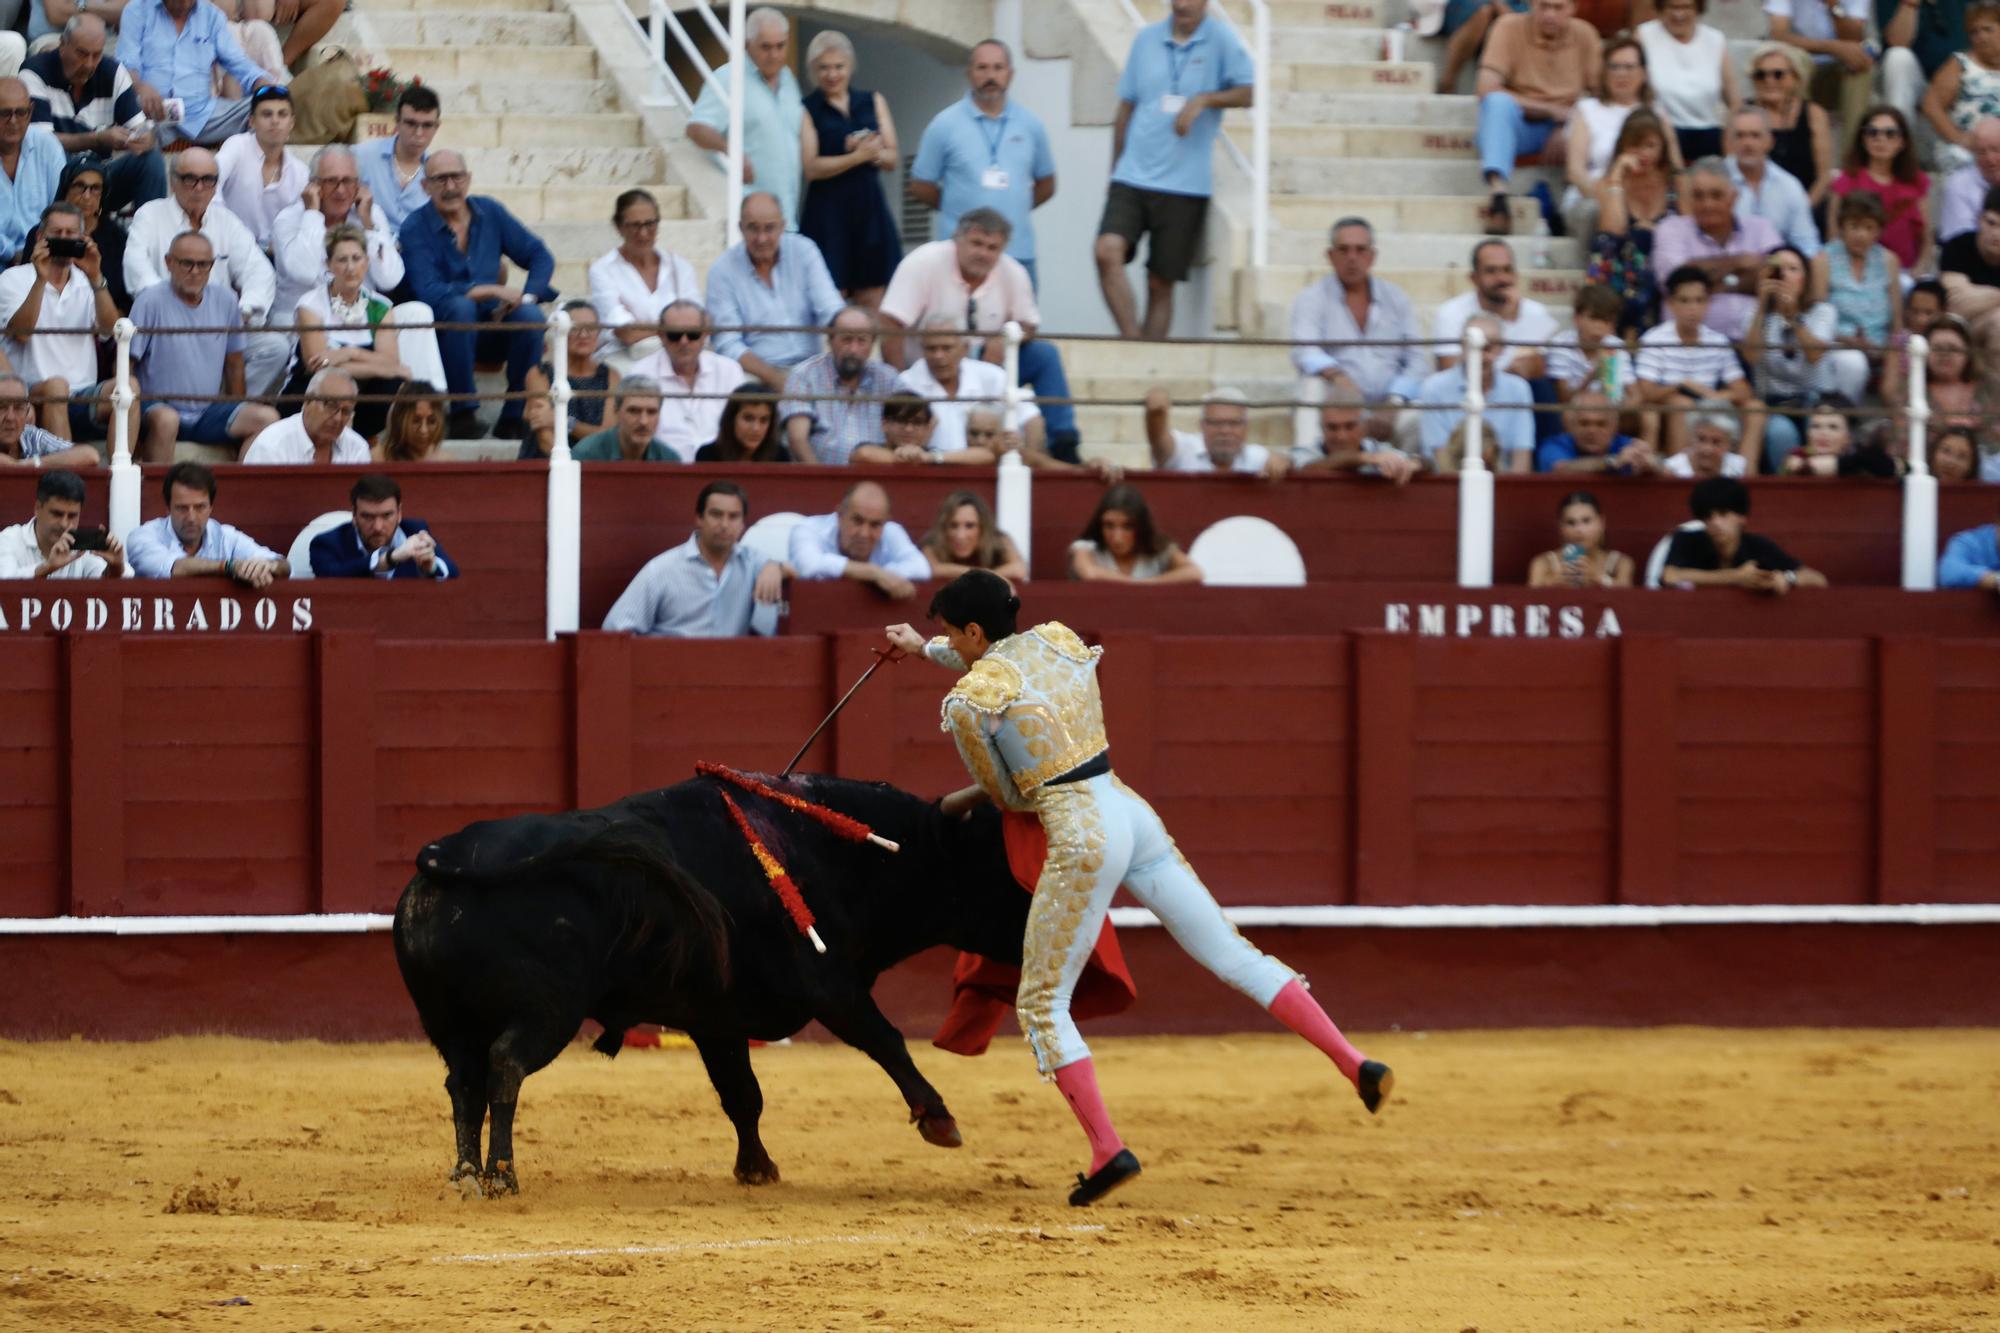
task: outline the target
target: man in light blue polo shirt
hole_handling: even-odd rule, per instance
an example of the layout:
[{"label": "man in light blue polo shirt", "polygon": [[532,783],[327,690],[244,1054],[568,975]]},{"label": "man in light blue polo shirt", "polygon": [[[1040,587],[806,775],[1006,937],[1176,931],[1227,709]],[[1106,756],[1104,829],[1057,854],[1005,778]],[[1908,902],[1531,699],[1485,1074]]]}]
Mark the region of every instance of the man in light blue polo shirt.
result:
[{"label": "man in light blue polo shirt", "polygon": [[[119,19],[118,59],[131,73],[142,110],[158,127],[158,141],[164,145],[185,138],[200,146],[214,146],[247,129],[252,95],[260,87],[279,83],[243,52],[220,9],[196,0],[130,0]],[[242,86],[243,96],[233,100],[216,99],[212,92],[213,69],[219,66]],[[168,99],[182,103],[178,115],[168,115]]]},{"label": "man in light blue polo shirt", "polygon": [[[756,75],[746,81],[744,100],[744,141],[745,183],[775,195],[783,210],[788,230],[796,230],[802,188],[801,121],[804,113],[799,85],[789,65],[790,33],[788,20],[776,9],[760,8],[747,15],[744,34],[747,53]],[[726,153],[729,124],[728,90],[738,71],[734,62],[721,68],[704,84],[686,131],[689,141],[716,154]]]},{"label": "man in light blue polo shirt", "polygon": [[[1208,0],[1172,0],[1171,18],[1145,26],[1135,37],[1118,88],[1119,105],[1113,128],[1115,166],[1094,252],[1105,299],[1122,337],[1164,338],[1171,325],[1174,286],[1184,279],[1201,245],[1212,184],[1212,150],[1223,108],[1250,106],[1254,95],[1254,65],[1237,35],[1222,19],[1208,15]],[[1142,235],[1149,235],[1147,306],[1142,330],[1126,271]]]},{"label": "man in light blue polo shirt", "polygon": [[1056,189],[1055,165],[1045,126],[1031,110],[1007,98],[1014,71],[1008,46],[989,38],[972,48],[968,70],[971,89],[967,97],[940,112],[925,130],[908,181],[910,195],[938,212],[937,234],[953,236],[959,215],[978,207],[991,207],[1004,215],[1014,228],[1006,253],[1023,264],[1038,289],[1032,211],[1052,197]]},{"label": "man in light blue polo shirt", "polygon": [[374,210],[380,214],[391,234],[397,233],[409,215],[422,209],[429,201],[424,186],[424,172],[430,145],[441,123],[441,102],[433,88],[414,83],[400,94],[396,103],[393,135],[368,139],[354,146],[352,153],[360,181],[370,194]]},{"label": "man in light blue polo shirt", "polygon": [[[738,225],[744,239],[719,257],[709,271],[705,296],[710,318],[717,331],[712,350],[738,361],[748,375],[776,388],[784,385],[791,369],[818,353],[822,342],[817,330],[827,327],[845,304],[816,243],[801,234],[787,234],[778,199],[760,190],[744,198]],[[810,331],[741,333],[735,329],[790,327]]]}]

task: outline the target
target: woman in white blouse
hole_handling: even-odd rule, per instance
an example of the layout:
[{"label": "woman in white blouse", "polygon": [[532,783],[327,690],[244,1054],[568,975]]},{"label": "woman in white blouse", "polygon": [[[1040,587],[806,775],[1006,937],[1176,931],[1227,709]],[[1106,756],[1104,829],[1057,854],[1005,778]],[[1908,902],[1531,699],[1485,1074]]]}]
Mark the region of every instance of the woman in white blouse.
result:
[{"label": "woman in white blouse", "polygon": [[296,356],[284,396],[302,395],[313,374],[334,366],[352,375],[362,396],[376,400],[357,403],[353,429],[371,442],[385,426],[390,399],[414,376],[400,354],[397,330],[389,318],[391,307],[386,298],[364,286],[369,262],[366,237],[359,227],[343,223],[329,229],[326,240],[327,270],[325,281],[308,290],[299,300],[294,316],[300,331]]},{"label": "woman in white blouse", "polygon": [[1597,95],[1579,100],[1565,132],[1567,164],[1567,185],[1561,205],[1568,234],[1587,243],[1598,228],[1597,187],[1610,166],[1616,142],[1627,117],[1636,109],[1653,107],[1647,55],[1637,41],[1628,36],[1606,43],[1603,53],[1601,83]]},{"label": "woman in white blouse", "polygon": [[1708,0],[1660,0],[1658,17],[1639,24],[1634,33],[1644,48],[1654,95],[1654,109],[1677,133],[1680,160],[1690,162],[1722,153],[1724,117],[1740,103],[1736,76],[1728,57],[1727,39],[1720,29],[1699,21]]},{"label": "woman in white blouse", "polygon": [[662,349],[657,332],[663,310],[675,300],[703,301],[703,290],[693,264],[657,244],[661,215],[656,199],[646,190],[634,189],[621,193],[615,201],[613,222],[619,233],[620,245],[594,261],[588,268],[589,297],[606,332],[603,355],[606,364],[622,375]]}]

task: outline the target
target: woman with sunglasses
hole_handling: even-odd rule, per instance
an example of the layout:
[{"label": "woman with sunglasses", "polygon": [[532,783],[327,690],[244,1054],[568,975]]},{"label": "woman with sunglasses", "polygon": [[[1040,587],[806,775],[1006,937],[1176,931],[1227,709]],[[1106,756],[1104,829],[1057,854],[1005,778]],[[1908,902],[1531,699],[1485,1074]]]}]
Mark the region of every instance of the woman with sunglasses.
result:
[{"label": "woman with sunglasses", "polygon": [[1858,190],[1872,191],[1882,199],[1884,217],[1880,241],[1907,271],[1914,271],[1929,242],[1929,225],[1924,212],[1931,179],[1919,166],[1907,122],[1901,111],[1889,105],[1875,105],[1867,111],[1842,173],[1831,183],[1831,192],[1843,196]]},{"label": "woman with sunglasses", "polygon": [[692,263],[658,244],[662,213],[654,196],[641,188],[621,192],[614,204],[613,224],[619,235],[619,244],[590,264],[588,271],[589,298],[607,335],[603,345],[604,361],[620,374],[630,374],[634,366],[662,350],[656,333],[665,307],[675,300],[703,301],[705,295]]},{"label": "woman with sunglasses", "polygon": [[1805,96],[1812,69],[1811,57],[1800,48],[1768,41],[1755,49],[1749,67],[1754,99],[1770,118],[1774,144],[1768,159],[1791,173],[1807,188],[1809,200],[1817,210],[1826,197],[1834,175],[1833,140],[1828,113]]}]

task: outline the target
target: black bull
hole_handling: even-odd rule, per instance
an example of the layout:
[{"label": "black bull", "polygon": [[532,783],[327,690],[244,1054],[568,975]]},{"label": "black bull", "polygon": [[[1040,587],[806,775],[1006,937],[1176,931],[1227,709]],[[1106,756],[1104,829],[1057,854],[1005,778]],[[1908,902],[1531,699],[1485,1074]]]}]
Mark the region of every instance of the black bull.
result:
[{"label": "black bull", "polygon": [[[470,1176],[482,1190],[518,1190],[511,1133],[521,1081],[554,1060],[588,1017],[606,1029],[596,1049],[615,1056],[625,1028],[649,1021],[689,1034],[738,1136],[736,1179],[754,1185],[779,1178],[757,1132],[763,1097],[749,1060],[749,1041],[789,1038],[813,1019],[878,1062],[898,1086],[925,1140],[948,1147],[960,1143],[956,1122],[870,994],[878,975],[901,960],[941,943],[1017,964],[1030,900],[1009,873],[997,816],[988,810],[948,821],[931,802],[886,785],[802,776],[784,784],[792,791],[863,822],[902,846],[899,853],[849,841],[775,802],[732,787],[730,792],[802,891],[829,952],[819,956],[794,924],[723,805],[719,783],[701,778],[588,811],[481,822],[424,849],[394,916],[394,942],[399,966],[426,1033],[445,1061],[457,1141],[455,1180]],[[484,1172],[479,1168],[482,1125],[490,1109],[491,1137]]]}]

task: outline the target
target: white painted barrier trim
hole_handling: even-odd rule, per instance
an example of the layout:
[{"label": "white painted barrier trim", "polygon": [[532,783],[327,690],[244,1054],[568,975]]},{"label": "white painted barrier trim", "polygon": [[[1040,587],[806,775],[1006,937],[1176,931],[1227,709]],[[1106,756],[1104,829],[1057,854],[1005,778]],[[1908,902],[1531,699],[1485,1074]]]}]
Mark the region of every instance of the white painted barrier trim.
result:
[{"label": "white painted barrier trim", "polygon": [[[1941,925],[2000,924],[2000,903],[1972,904],[1806,905],[1572,905],[1568,906],[1470,905],[1394,907],[1333,906],[1237,907],[1224,909],[1229,922],[1242,928],[1578,928],[1743,925]],[[228,934],[356,934],[388,931],[392,918],[386,914],[346,914],[0,918],[0,935],[108,935],[141,936]],[[1161,924],[1151,911],[1141,908],[1114,908],[1110,915],[1114,925],[1123,929],[1152,928]]]}]

